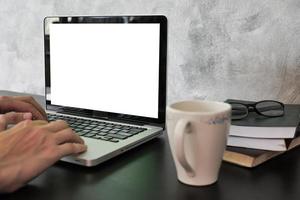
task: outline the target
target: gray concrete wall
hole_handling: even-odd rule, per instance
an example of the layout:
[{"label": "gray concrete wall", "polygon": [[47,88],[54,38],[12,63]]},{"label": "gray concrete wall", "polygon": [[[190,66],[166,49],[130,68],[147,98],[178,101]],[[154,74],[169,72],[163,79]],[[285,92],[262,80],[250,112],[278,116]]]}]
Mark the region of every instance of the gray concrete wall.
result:
[{"label": "gray concrete wall", "polygon": [[300,103],[300,0],[165,0],[94,0],[0,0],[0,89],[10,90],[40,94],[44,93],[43,27],[42,22],[44,17],[48,15],[109,15],[132,14],[164,14],[169,18],[168,72],[168,96],[169,102],[181,99],[195,98],[221,100],[228,98],[258,99],[278,99],[285,102]]}]

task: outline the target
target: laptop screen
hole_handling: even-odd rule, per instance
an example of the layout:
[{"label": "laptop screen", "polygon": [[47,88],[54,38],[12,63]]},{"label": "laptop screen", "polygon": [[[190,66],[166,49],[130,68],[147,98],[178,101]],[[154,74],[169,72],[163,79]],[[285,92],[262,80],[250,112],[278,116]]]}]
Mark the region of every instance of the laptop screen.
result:
[{"label": "laptop screen", "polygon": [[46,27],[49,34],[50,74],[49,86],[46,99],[54,105],[84,109],[152,118],[159,118],[159,95],[160,49],[160,23],[74,23],[71,22],[67,23],[51,23]]}]

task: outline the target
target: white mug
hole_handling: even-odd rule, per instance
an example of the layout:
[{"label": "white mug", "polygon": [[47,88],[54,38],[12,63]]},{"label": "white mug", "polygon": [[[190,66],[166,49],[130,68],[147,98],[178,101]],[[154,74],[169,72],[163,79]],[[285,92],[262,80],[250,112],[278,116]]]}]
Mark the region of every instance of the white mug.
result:
[{"label": "white mug", "polygon": [[221,102],[194,100],[193,100],[174,103],[168,106],[166,119],[167,125],[167,131],[171,150],[177,173],[177,177],[180,182],[190,185],[199,186],[212,184],[217,181],[220,167],[224,151],[226,146],[231,120],[231,107],[229,104]]}]

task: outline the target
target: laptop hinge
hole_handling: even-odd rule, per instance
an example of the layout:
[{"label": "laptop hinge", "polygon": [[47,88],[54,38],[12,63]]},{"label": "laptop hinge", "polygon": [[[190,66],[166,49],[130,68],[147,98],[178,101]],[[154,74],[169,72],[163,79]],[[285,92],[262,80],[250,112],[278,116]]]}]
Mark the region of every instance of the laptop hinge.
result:
[{"label": "laptop hinge", "polygon": [[61,108],[57,110],[57,113],[66,114],[74,115],[78,116],[87,117],[91,117],[92,115],[92,111],[87,110],[83,109],[79,109],[67,108]]},{"label": "laptop hinge", "polygon": [[121,119],[109,117],[107,116],[103,116],[93,115],[93,112],[88,110],[82,109],[64,108],[62,108],[58,110],[57,109],[57,113],[64,114],[68,114],[78,116],[91,118],[96,119],[109,121],[123,123],[135,125],[139,125],[141,126],[145,125],[149,125],[148,123],[132,120],[124,118]]},{"label": "laptop hinge", "polygon": [[139,126],[147,125],[146,123],[142,122],[140,122],[132,120],[125,119],[109,118],[103,117],[103,118],[101,117],[93,116],[93,118],[105,120],[108,120],[109,121],[122,123],[136,125],[141,125]]}]

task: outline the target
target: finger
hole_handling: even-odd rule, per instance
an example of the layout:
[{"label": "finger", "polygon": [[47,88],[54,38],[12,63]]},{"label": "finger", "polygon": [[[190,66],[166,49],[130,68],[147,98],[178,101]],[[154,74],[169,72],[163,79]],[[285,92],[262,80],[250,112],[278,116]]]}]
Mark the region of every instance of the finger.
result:
[{"label": "finger", "polygon": [[84,152],[87,150],[87,146],[83,144],[73,143],[65,143],[61,145],[59,145],[58,149],[59,147],[59,156],[62,157],[73,154],[76,154]]},{"label": "finger", "polygon": [[12,98],[23,101],[33,105],[44,117],[46,120],[47,118],[47,116],[45,111],[39,103],[31,96],[16,96]]},{"label": "finger", "polygon": [[23,101],[22,101],[14,99],[9,99],[5,100],[2,100],[1,103],[1,112],[3,113],[12,111],[21,112],[30,112],[32,113],[34,118],[42,120],[46,118],[31,104]]},{"label": "finger", "polygon": [[16,124],[24,120],[31,120],[32,118],[32,113],[28,112],[24,113],[10,112],[5,114],[4,115],[6,119],[8,124]]},{"label": "finger", "polygon": [[60,131],[53,135],[54,139],[55,137],[56,144],[71,143],[77,143],[84,144],[83,138],[82,140],[76,133],[75,135],[74,131],[70,128],[66,128],[68,129],[65,129],[61,131]]},{"label": "finger", "polygon": [[53,132],[57,132],[67,128],[69,128],[69,126],[65,121],[61,120],[56,120],[58,121],[53,121],[47,124],[45,127],[46,128],[51,131]]},{"label": "finger", "polygon": [[6,129],[8,125],[12,124],[16,124],[24,120],[31,120],[32,118],[32,114],[30,113],[22,113],[11,112],[4,114],[0,116],[0,131]]}]

